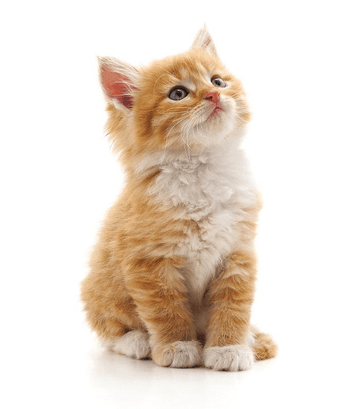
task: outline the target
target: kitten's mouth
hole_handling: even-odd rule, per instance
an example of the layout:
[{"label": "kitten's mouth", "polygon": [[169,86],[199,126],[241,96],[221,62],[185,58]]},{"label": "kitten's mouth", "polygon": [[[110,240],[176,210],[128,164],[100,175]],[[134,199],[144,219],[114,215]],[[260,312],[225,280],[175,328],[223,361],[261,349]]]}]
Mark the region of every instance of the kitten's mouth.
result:
[{"label": "kitten's mouth", "polygon": [[216,117],[220,115],[220,112],[223,112],[224,110],[222,107],[218,106],[216,106],[213,110],[210,115],[210,118],[212,118]]}]

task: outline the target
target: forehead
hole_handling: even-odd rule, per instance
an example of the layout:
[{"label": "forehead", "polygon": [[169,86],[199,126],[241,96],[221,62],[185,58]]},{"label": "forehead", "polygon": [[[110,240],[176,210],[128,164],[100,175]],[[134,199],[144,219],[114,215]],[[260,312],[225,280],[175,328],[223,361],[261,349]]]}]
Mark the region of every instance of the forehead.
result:
[{"label": "forehead", "polygon": [[152,71],[151,75],[153,84],[158,88],[166,89],[170,86],[179,85],[183,85],[190,89],[197,86],[205,81],[208,82],[214,74],[220,75],[225,74],[225,70],[222,64],[216,59],[201,50],[190,50],[189,52],[165,59],[157,62],[150,66],[148,70]]}]

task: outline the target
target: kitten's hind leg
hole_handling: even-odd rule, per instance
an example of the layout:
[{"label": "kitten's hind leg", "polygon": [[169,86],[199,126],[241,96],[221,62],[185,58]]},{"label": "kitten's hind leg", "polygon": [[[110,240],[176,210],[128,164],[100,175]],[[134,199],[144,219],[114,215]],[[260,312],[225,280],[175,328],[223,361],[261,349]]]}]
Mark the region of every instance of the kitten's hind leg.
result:
[{"label": "kitten's hind leg", "polygon": [[149,342],[149,335],[141,330],[131,330],[120,337],[114,340],[105,341],[105,346],[114,352],[138,359],[143,359],[151,357],[151,350]]}]

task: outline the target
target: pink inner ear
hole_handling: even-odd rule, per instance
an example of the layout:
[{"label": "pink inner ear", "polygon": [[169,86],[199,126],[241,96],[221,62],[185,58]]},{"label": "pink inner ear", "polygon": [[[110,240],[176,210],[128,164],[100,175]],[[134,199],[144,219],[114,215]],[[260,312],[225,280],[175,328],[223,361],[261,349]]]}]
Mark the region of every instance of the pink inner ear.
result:
[{"label": "pink inner ear", "polygon": [[107,93],[110,98],[115,98],[123,105],[127,108],[131,109],[133,105],[133,97],[127,94],[129,93],[129,88],[135,88],[130,82],[129,78],[119,73],[112,71],[109,66],[103,66],[101,70],[101,77],[102,83]]}]

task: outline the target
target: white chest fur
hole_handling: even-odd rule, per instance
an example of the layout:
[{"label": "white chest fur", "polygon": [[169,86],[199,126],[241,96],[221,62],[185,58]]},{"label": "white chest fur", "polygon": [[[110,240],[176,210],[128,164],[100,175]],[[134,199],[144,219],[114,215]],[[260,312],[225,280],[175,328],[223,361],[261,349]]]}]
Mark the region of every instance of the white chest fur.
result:
[{"label": "white chest fur", "polygon": [[174,218],[189,220],[185,238],[177,245],[176,254],[187,259],[188,263],[183,272],[188,289],[190,301],[196,313],[201,307],[201,303],[207,287],[221,263],[230,253],[239,239],[239,223],[245,216],[245,210],[252,205],[256,197],[255,190],[244,153],[237,149],[236,141],[225,141],[220,147],[206,149],[199,155],[166,158],[162,166],[162,170],[150,192],[161,203],[174,208]]}]

